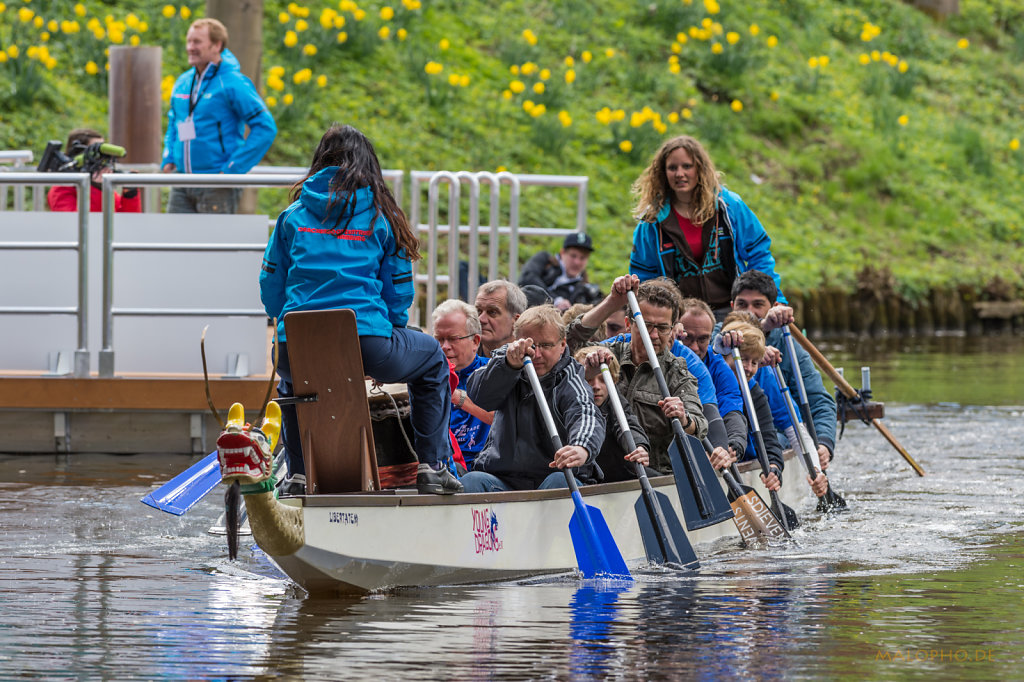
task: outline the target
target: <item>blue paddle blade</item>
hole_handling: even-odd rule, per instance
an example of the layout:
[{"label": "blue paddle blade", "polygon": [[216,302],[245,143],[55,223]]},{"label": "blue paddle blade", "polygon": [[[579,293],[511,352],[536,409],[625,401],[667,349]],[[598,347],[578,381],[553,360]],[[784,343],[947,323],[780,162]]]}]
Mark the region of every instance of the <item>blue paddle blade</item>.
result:
[{"label": "blue paddle blade", "polygon": [[[677,564],[693,570],[699,568],[700,564],[689,540],[668,497],[657,491],[652,491],[654,502],[657,506],[653,519],[645,499],[642,495],[634,505],[643,542],[648,559],[652,563],[662,563]],[[664,543],[665,550],[661,551]]]},{"label": "blue paddle blade", "polygon": [[142,498],[141,502],[161,511],[180,516],[185,513],[221,482],[221,477],[217,451],[210,454],[184,471],[156,490]]},{"label": "blue paddle blade", "polygon": [[[593,506],[583,504],[577,506],[570,520],[569,528],[579,567],[585,578],[601,576],[630,580],[632,578],[601,511]],[[583,518],[581,513],[585,513],[587,518]]]}]

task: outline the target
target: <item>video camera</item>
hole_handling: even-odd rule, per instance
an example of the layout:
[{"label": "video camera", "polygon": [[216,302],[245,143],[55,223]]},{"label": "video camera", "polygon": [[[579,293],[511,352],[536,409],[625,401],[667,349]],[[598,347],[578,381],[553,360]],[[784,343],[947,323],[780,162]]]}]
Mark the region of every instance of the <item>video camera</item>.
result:
[{"label": "video camera", "polygon": [[79,142],[73,143],[69,155],[61,151],[62,143],[57,140],[51,140],[47,144],[36,172],[80,172],[93,173],[109,166],[113,167],[116,163],[116,159],[126,156],[126,151],[124,147],[106,143],[95,143],[88,145]]}]

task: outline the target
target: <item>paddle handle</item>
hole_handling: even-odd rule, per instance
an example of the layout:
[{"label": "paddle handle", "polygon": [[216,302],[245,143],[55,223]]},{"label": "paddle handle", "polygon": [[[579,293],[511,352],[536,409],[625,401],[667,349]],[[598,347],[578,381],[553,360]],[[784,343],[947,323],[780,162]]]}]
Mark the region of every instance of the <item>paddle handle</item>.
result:
[{"label": "paddle handle", "polygon": [[[555,452],[562,448],[562,443],[535,368],[531,359],[527,356],[523,360],[523,369],[527,376],[535,395],[536,401],[551,442]],[[575,479],[569,468],[563,469],[568,485],[573,494],[578,496],[578,490]]]},{"label": "paddle handle", "polygon": [[[742,497],[744,493],[737,479],[729,468],[721,470],[721,474],[727,486],[732,494],[737,497]],[[706,453],[709,455],[713,452],[713,445],[707,437],[701,439],[701,443]]]},{"label": "paddle handle", "polygon": [[804,442],[801,436],[799,426],[800,422],[795,407],[793,400],[780,368],[777,365],[772,367],[775,376],[783,396],[790,419],[793,424],[797,442],[793,445],[800,454],[808,473],[812,478],[816,478],[817,472],[817,468],[813,463],[810,454],[804,446]]}]

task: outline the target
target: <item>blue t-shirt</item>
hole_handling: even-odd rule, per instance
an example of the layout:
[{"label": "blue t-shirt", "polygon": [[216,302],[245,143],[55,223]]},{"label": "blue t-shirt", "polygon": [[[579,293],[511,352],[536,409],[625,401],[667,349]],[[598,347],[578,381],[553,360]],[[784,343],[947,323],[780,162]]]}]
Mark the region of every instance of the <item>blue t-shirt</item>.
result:
[{"label": "blue t-shirt", "polygon": [[[724,414],[717,397],[714,383],[708,369],[696,354],[678,340],[675,340],[670,350],[673,355],[684,360],[688,370],[698,382],[698,394],[701,404],[714,404],[719,407],[719,411]],[[632,334],[624,334],[600,342],[604,344],[621,341],[630,341]]]},{"label": "blue t-shirt", "polygon": [[[467,469],[472,470],[473,463],[476,457],[483,448],[490,430],[490,425],[461,409],[456,409],[453,404],[450,415],[450,428],[461,448]],[[457,371],[459,381],[456,387],[465,390],[469,376],[475,371],[487,364],[489,358],[476,355],[474,359],[467,367]]]}]

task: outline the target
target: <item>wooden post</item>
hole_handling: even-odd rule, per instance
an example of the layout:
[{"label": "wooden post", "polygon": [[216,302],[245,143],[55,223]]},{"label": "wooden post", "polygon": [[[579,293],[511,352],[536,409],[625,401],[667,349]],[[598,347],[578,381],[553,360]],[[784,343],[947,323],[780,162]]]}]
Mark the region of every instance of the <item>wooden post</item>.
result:
[{"label": "wooden post", "polygon": [[109,116],[107,141],[125,147],[127,153],[122,162],[132,164],[159,164],[162,155],[163,123],[161,92],[161,76],[162,48],[149,46],[112,46],[110,50],[110,70],[108,84]]},{"label": "wooden post", "polygon": [[[258,91],[261,91],[261,67],[263,47],[262,31],[263,11],[263,0],[206,0],[206,17],[219,19],[228,30],[228,47],[238,60],[242,71],[255,85]],[[242,194],[239,206],[239,213],[254,213],[257,205],[257,189],[245,189]]]}]

